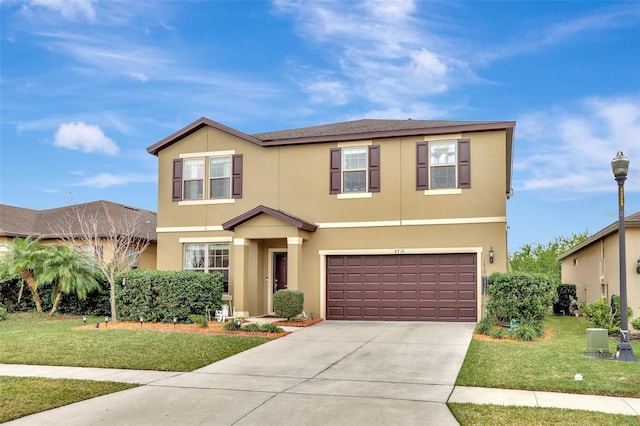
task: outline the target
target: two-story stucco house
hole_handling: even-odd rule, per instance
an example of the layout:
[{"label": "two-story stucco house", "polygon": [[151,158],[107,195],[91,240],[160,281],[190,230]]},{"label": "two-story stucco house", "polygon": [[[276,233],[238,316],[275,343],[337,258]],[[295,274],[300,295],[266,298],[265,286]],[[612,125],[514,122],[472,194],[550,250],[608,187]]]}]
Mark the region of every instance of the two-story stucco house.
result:
[{"label": "two-story stucco house", "polygon": [[159,161],[158,208],[158,269],[222,272],[238,317],[272,314],[272,295],[281,288],[303,291],[306,314],[333,320],[381,320],[478,321],[481,311],[482,276],[507,269],[506,203],[511,186],[514,122],[471,122],[368,119],[250,135],[205,118],[200,119],[147,148]]}]

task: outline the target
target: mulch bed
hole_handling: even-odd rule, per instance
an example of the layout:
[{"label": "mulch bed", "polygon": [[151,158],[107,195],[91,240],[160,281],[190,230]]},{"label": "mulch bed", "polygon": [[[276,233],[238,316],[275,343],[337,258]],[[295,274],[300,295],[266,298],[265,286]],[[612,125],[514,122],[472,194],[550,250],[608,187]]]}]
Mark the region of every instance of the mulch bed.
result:
[{"label": "mulch bed", "polygon": [[[202,327],[196,324],[173,324],[157,322],[143,322],[142,325],[138,322],[128,321],[118,321],[117,323],[109,322],[106,326],[104,322],[99,323],[97,329],[95,323],[85,325],[73,328],[76,330],[91,330],[98,331],[121,330],[147,330],[173,332],[179,332],[205,334],[225,334],[251,336],[257,336],[273,338],[279,338],[291,333],[290,332],[274,333],[239,331],[228,331],[223,328],[225,323],[220,323],[216,321],[210,321],[207,327]],[[299,320],[285,321],[280,321],[273,323],[279,326],[307,327],[323,320],[321,319],[315,319],[313,320],[307,320],[303,322]]]}]

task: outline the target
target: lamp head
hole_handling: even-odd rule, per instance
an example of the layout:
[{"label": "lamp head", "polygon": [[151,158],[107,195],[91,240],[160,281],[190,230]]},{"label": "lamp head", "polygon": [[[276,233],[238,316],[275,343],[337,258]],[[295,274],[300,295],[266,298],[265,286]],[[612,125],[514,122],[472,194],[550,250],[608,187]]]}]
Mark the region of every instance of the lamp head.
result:
[{"label": "lamp head", "polygon": [[489,261],[490,263],[494,263],[494,257],[495,253],[493,247],[491,247],[489,251]]},{"label": "lamp head", "polygon": [[611,162],[612,169],[614,176],[618,177],[619,176],[627,176],[629,167],[629,160],[620,150]]}]

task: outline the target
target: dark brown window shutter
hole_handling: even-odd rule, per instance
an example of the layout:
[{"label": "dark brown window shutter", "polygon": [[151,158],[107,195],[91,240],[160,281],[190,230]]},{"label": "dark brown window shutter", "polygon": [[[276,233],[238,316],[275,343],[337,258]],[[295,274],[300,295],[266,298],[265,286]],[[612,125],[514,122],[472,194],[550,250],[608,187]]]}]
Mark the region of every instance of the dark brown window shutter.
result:
[{"label": "dark brown window shutter", "polygon": [[336,194],[341,192],[341,148],[331,148],[330,153],[330,194]]},{"label": "dark brown window shutter", "polygon": [[172,201],[182,201],[182,181],[183,163],[183,159],[173,159],[173,180],[172,197]]},{"label": "dark brown window shutter", "polygon": [[470,140],[468,139],[458,140],[458,188],[471,188],[470,159]]},{"label": "dark brown window shutter", "polygon": [[242,198],[242,185],[243,163],[243,157],[240,153],[236,155],[232,155],[232,198]]},{"label": "dark brown window shutter", "polygon": [[380,170],[380,145],[370,145],[369,148],[369,192],[380,192],[381,181]]},{"label": "dark brown window shutter", "polygon": [[429,173],[428,166],[429,168],[428,159],[428,142],[418,143],[416,153],[416,190],[429,190],[429,179],[428,177]]}]

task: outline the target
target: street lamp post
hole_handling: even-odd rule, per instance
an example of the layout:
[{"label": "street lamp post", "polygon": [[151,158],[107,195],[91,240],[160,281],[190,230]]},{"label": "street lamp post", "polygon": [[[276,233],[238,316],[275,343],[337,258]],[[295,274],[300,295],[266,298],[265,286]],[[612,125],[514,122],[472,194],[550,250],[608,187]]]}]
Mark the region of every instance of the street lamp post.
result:
[{"label": "street lamp post", "polygon": [[625,238],[624,201],[624,183],[627,177],[629,162],[628,158],[619,151],[611,163],[612,168],[615,179],[618,185],[618,197],[619,219],[618,228],[619,250],[619,272],[620,294],[621,320],[620,341],[618,344],[615,358],[619,361],[637,362],[638,360],[634,353],[629,339],[626,279],[626,261]]}]

